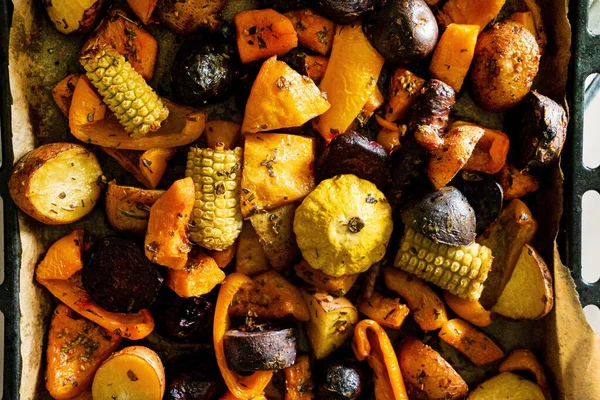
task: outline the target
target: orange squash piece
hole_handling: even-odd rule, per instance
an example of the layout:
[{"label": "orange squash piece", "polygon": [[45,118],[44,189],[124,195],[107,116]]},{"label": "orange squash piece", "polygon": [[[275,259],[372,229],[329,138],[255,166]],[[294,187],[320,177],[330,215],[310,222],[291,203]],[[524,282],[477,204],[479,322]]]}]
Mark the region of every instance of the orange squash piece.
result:
[{"label": "orange squash piece", "polygon": [[207,253],[217,264],[219,268],[223,269],[227,267],[232,261],[236,256],[239,240],[236,240],[233,245],[226,249],[221,251],[207,251]]},{"label": "orange squash piece", "polygon": [[47,280],[51,279],[66,280],[82,269],[82,251],[84,247],[84,230],[81,228],[76,228],[69,234],[56,241],[51,245],[42,261],[38,265],[36,269],[36,280]]},{"label": "orange squash piece", "polygon": [[546,400],[552,400],[552,396],[543,367],[534,354],[529,349],[516,349],[509,354],[502,362],[499,367],[499,372],[524,371],[528,371],[536,377],[536,380],[542,391]]},{"label": "orange squash piece", "polygon": [[152,132],[140,139],[132,139],[119,122],[112,112],[107,112],[107,108],[86,77],[82,77],[77,83],[69,112],[69,124],[71,132],[76,138],[86,143],[106,147],[130,150],[148,150],[154,148],[171,148],[186,145],[198,139],[204,130],[206,114],[192,108],[178,105],[164,98],[163,103],[168,107],[170,112],[169,116],[158,131]]},{"label": "orange squash piece", "polygon": [[280,56],[285,54],[298,45],[298,38],[292,22],[285,16],[272,9],[265,9],[261,10],[251,10],[243,11],[235,15],[236,34],[238,50],[241,60],[244,64],[274,56]]},{"label": "orange squash piece", "polygon": [[375,89],[370,96],[367,102],[363,107],[360,113],[356,118],[355,124],[357,124],[362,127],[365,126],[368,121],[373,115],[377,109],[378,109],[383,105],[384,99],[382,94],[378,88]]},{"label": "orange squash piece", "polygon": [[481,327],[488,326],[492,324],[491,312],[487,310],[476,300],[462,299],[446,291],[443,292],[444,299],[449,308],[460,317],[474,325]]},{"label": "orange squash piece", "polygon": [[96,371],[102,362],[120,345],[122,338],[86,319],[80,316],[63,304],[59,304],[53,312],[48,337],[48,343],[46,355],[47,364],[46,373],[46,387],[51,396],[55,399],[69,399],[82,393],[90,386]]},{"label": "orange squash piece", "polygon": [[163,176],[166,170],[168,161],[176,154],[176,148],[158,148],[156,149],[152,149],[145,151],[139,159],[139,169],[149,184],[149,188],[154,189],[156,188]]},{"label": "orange squash piece", "polygon": [[510,164],[506,164],[495,176],[498,182],[502,187],[504,195],[504,200],[507,201],[522,197],[539,189],[540,185],[540,180],[526,171],[522,171]]},{"label": "orange squash piece", "polygon": [[408,314],[410,313],[410,309],[404,304],[400,303],[398,298],[394,299],[383,296],[374,291],[369,299],[361,298],[357,305],[358,310],[369,318],[375,321],[380,325],[386,328],[399,330]]},{"label": "orange squash piece", "polygon": [[244,221],[242,229],[238,241],[239,241],[236,254],[235,271],[251,277],[258,274],[269,270],[270,266],[267,258],[259,239],[259,237],[252,225],[249,221]]},{"label": "orange squash piece", "polygon": [[146,25],[150,22],[151,17],[157,5],[158,0],[127,0],[127,4],[141,21]]},{"label": "orange squash piece", "polygon": [[243,216],[247,217],[262,210],[267,210],[302,199],[314,189],[315,183],[313,170],[315,143],[314,139],[297,135],[277,134],[245,134],[244,161],[241,184],[241,209]]},{"label": "orange squash piece", "polygon": [[437,16],[438,22],[446,26],[450,25],[451,23],[475,25],[479,26],[481,31],[493,20],[495,19],[507,0],[487,0],[483,1],[463,0],[449,0],[444,5],[441,11]]},{"label": "orange squash piece", "polygon": [[397,68],[390,79],[389,88],[389,95],[388,102],[386,106],[385,119],[389,121],[393,121],[402,120],[406,118],[410,109],[426,81],[405,68]]},{"label": "orange squash piece", "polygon": [[58,83],[53,90],[52,94],[55,102],[62,113],[68,118],[72,99],[75,88],[78,81],[81,75],[77,74],[70,74],[65,78]]},{"label": "orange squash piece", "polygon": [[317,55],[306,55],[304,58],[304,67],[309,78],[318,83],[324,76],[328,65],[329,59],[328,57]]},{"label": "orange squash piece", "polygon": [[319,116],[328,110],[330,105],[313,81],[303,77],[284,62],[278,61],[273,57],[264,62],[252,87],[246,107],[242,128],[242,133],[253,133],[265,131],[271,131],[283,128],[298,127],[315,117]]},{"label": "orange squash piece", "polygon": [[[500,171],[505,166],[510,146],[510,141],[507,135],[500,131],[487,128],[484,128],[484,134],[478,142],[463,169],[469,171],[480,171],[490,174],[494,174]],[[474,124],[459,122],[452,125],[456,126],[459,124],[474,125]]]},{"label": "orange squash piece", "polygon": [[158,44],[155,38],[141,26],[130,18],[123,10],[117,9],[113,9],[85,43],[83,49],[93,46],[101,45],[111,47],[121,54],[125,56],[135,70],[139,73],[147,80],[151,80],[154,74],[155,67],[158,49]]},{"label": "orange squash piece", "polygon": [[166,285],[176,293],[179,297],[197,297],[209,293],[220,283],[225,279],[225,274],[211,257],[200,251],[189,258],[188,264],[184,269],[178,270],[169,269],[167,273]]},{"label": "orange squash piece", "polygon": [[250,314],[262,318],[273,319],[292,318],[296,320],[305,322],[309,320],[309,311],[307,306],[299,289],[294,286],[276,271],[272,270],[256,276],[252,280],[252,285],[244,286],[237,292],[229,309],[229,315],[232,316],[244,317]]},{"label": "orange squash piece", "polygon": [[293,267],[298,277],[318,290],[326,292],[337,297],[345,296],[358,278],[360,274],[345,275],[338,277],[333,277],[311,267],[306,260],[303,259]]},{"label": "orange squash piece", "polygon": [[325,56],[331,50],[336,24],[322,16],[317,14],[312,9],[291,10],[284,15],[291,20],[298,35],[298,40],[300,45],[315,51]]},{"label": "orange squash piece", "polygon": [[174,269],[182,269],[187,265],[188,255],[191,249],[191,245],[187,236],[188,227],[195,199],[194,183],[191,177],[175,181],[172,185],[152,206],[150,210],[147,233],[145,239],[145,255],[153,262]]},{"label": "orange squash piece", "polygon": [[331,107],[328,111],[315,120],[314,127],[327,142],[337,135],[345,132],[360,112],[377,86],[377,81],[385,60],[372,46],[362,30],[362,25],[356,24],[337,28],[327,69],[320,85],[320,89],[327,94]]},{"label": "orange squash piece", "polygon": [[208,147],[214,149],[218,142],[223,142],[225,150],[234,148],[240,133],[241,125],[234,122],[222,120],[213,120],[206,123],[204,135],[205,136]]},{"label": "orange squash piece", "polygon": [[476,25],[453,24],[449,24],[439,41],[433,55],[429,69],[433,77],[438,79],[450,85],[457,93],[461,90],[464,80],[468,73],[474,54],[475,47],[480,28]]},{"label": "orange squash piece", "polygon": [[296,363],[292,366],[284,369],[285,383],[286,394],[285,395],[285,400],[313,400],[315,397],[313,389],[314,389],[314,385],[311,374],[311,365],[309,356],[304,355],[297,358]]},{"label": "orange squash piece", "polygon": [[462,353],[474,363],[478,367],[497,360],[504,357],[504,353],[491,339],[468,323],[460,319],[453,319],[446,322],[438,334],[439,338],[455,348]]}]

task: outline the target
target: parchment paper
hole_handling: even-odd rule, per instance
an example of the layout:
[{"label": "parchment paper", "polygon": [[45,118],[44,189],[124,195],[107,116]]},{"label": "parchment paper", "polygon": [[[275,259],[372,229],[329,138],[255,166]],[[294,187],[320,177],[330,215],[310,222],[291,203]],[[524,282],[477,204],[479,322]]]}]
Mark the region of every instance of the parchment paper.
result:
[{"label": "parchment paper", "polygon": [[[583,400],[600,399],[600,340],[586,322],[569,272],[562,264],[557,250],[555,240],[562,211],[562,174],[558,168],[548,174],[549,185],[530,203],[541,226],[535,245],[554,270],[556,307],[543,321],[520,323],[500,319],[485,331],[508,351],[521,346],[532,347],[544,360],[557,398]],[[39,1],[31,0],[14,0],[14,13],[10,39],[9,66],[13,104],[12,110],[13,146],[16,160],[35,147],[45,143],[59,141],[75,141],[68,131],[67,121],[57,109],[51,97],[51,92],[56,83],[70,73],[79,71],[76,56],[84,38],[60,35],[51,25]],[[44,351],[45,337],[53,299],[34,281],[34,269],[41,255],[52,242],[72,230],[73,226],[59,227],[47,227],[20,213],[20,232],[23,252],[20,272],[22,379],[20,393],[22,399],[45,399],[49,397],[44,388]],[[564,103],[569,61],[571,36],[566,14],[567,9],[566,0],[541,0],[545,22],[549,37],[549,45],[541,66],[538,90]],[[166,29],[152,25],[149,30],[160,40],[160,52],[153,85],[165,91],[168,87],[168,71],[178,39]],[[436,346],[470,383],[475,383],[494,373],[493,366],[486,369],[475,369],[450,347],[442,343]],[[102,203],[93,213],[79,223],[91,234],[100,236],[110,231],[104,218]],[[102,153],[97,153],[105,173],[117,179],[119,183],[134,184],[131,177]],[[501,117],[482,114],[478,116],[484,125],[495,127],[501,124]],[[469,98],[463,100],[468,109]]]}]

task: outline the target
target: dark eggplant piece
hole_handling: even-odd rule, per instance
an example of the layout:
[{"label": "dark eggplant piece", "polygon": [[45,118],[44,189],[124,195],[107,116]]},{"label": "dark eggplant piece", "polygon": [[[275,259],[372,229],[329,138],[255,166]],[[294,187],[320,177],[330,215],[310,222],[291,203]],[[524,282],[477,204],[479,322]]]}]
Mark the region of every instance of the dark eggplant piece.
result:
[{"label": "dark eggplant piece", "polygon": [[213,356],[209,355],[198,355],[193,362],[178,363],[174,366],[175,371],[168,376],[168,382],[164,398],[167,400],[217,400],[224,394],[226,387]]},{"label": "dark eggplant piece", "polygon": [[429,193],[411,205],[403,211],[401,217],[404,224],[435,242],[452,246],[468,245],[475,240],[476,221],[475,212],[464,195],[456,187],[448,186],[437,191]]},{"label": "dark eggplant piece", "polygon": [[400,140],[400,145],[394,150],[390,156],[391,167],[391,180],[387,194],[388,201],[397,208],[404,202],[408,193],[411,193],[414,185],[420,178],[425,177],[425,167],[427,159],[427,151],[415,141],[414,135],[407,133]]},{"label": "dark eggplant piece", "polygon": [[432,150],[442,145],[443,143],[442,137],[448,122],[450,112],[455,103],[455,91],[448,84],[436,79],[430,79],[423,87],[410,110],[410,119],[408,127],[409,132],[414,134],[415,138],[419,144],[428,150]]},{"label": "dark eggplant piece", "polygon": [[158,298],[151,311],[156,323],[157,332],[164,337],[177,342],[200,342],[210,340],[212,336],[212,321],[214,313],[215,302],[207,295],[205,296],[185,298],[180,297],[171,290],[165,287],[161,291]]},{"label": "dark eggplant piece", "polygon": [[458,188],[467,199],[469,203],[473,208],[476,216],[476,233],[479,234],[489,225],[497,219],[502,209],[503,203],[503,190],[500,184],[491,175],[479,172],[461,171],[453,180],[450,184]]},{"label": "dark eggplant piece", "polygon": [[506,116],[506,121],[508,121],[509,131],[515,139],[513,143],[517,146],[518,161],[517,166],[524,168],[533,168],[549,166],[558,160],[563,148],[566,139],[568,119],[563,107],[551,99],[534,90],[527,94],[521,103]]},{"label": "dark eggplant piece", "polygon": [[227,330],[224,335],[224,349],[229,368],[237,372],[253,372],[259,370],[278,370],[289,367],[295,363],[296,357],[296,333],[294,328],[286,328],[284,329],[261,329],[250,331],[244,331],[233,329]]},{"label": "dark eggplant piece", "polygon": [[368,11],[373,9],[381,0],[318,0],[318,4],[317,9],[324,15],[328,17],[336,23],[345,25],[357,20],[361,15]]},{"label": "dark eggplant piece", "polygon": [[177,54],[171,71],[172,81],[172,91],[177,100],[186,105],[197,107],[209,103],[219,102],[231,94],[234,87],[239,68],[235,46],[224,40],[214,40],[207,37],[189,39],[182,45]]},{"label": "dark eggplant piece", "polygon": [[151,306],[155,301],[161,287],[163,279],[155,265],[149,261],[141,247],[134,242],[113,236],[97,240],[85,254],[82,272],[82,281],[86,290],[94,301],[101,307],[108,311],[123,313],[132,313]]},{"label": "dark eggplant piece", "polygon": [[365,24],[365,30],[372,44],[387,61],[403,65],[416,62],[424,58],[433,51],[437,42],[439,32],[436,19],[426,2],[422,0],[388,0],[383,6],[376,11],[374,16]]},{"label": "dark eggplant piece", "polygon": [[339,175],[346,174],[353,174],[362,179],[368,180],[375,184],[382,190],[387,182],[388,172],[388,155],[384,148],[376,142],[370,141],[363,136],[355,132],[348,132],[335,137],[325,149],[317,161],[316,170],[316,178],[320,181]]},{"label": "dark eggplant piece", "polygon": [[366,384],[362,371],[357,367],[336,362],[330,362],[325,368],[323,372],[323,379],[317,389],[318,393],[317,398],[321,400],[357,400],[363,391]]}]

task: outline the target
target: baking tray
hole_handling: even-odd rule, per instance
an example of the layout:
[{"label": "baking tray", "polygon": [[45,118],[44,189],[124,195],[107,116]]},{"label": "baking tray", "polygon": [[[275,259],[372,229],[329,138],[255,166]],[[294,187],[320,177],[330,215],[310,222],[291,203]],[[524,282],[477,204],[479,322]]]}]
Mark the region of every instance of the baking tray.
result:
[{"label": "baking tray", "polygon": [[[582,279],[581,256],[581,239],[582,195],[589,190],[600,190],[600,173],[584,166],[582,161],[583,145],[583,125],[584,103],[586,96],[584,82],[589,74],[600,71],[600,38],[592,36],[587,30],[588,0],[579,0],[570,4],[569,18],[572,24],[573,44],[568,95],[568,101],[571,106],[569,133],[563,157],[563,168],[565,173],[564,194],[565,207],[559,244],[566,265],[570,267],[583,306],[590,304],[600,305],[600,283],[592,284],[586,282]],[[0,370],[0,381],[3,377],[3,399],[17,399],[21,374],[19,322],[20,318],[18,281],[21,251],[17,218],[17,210],[8,193],[7,182],[13,163],[12,138],[10,113],[11,99],[9,88],[8,67],[8,43],[10,23],[12,19],[12,2],[8,0],[0,0],[0,131],[1,135],[0,184],[0,212],[3,212],[4,244],[4,260],[0,260],[0,267],[4,263],[3,279],[0,284],[0,310],[4,316],[4,348],[0,350],[3,355],[3,374]]]}]

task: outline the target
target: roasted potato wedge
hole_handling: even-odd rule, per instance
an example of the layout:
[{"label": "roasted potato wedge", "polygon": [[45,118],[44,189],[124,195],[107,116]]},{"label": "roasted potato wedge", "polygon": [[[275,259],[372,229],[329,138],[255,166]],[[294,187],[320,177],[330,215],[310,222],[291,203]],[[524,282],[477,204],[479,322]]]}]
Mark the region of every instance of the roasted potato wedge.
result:
[{"label": "roasted potato wedge", "polygon": [[104,0],[53,0],[51,1],[42,1],[50,18],[50,19],[58,31],[65,34],[79,33],[89,31],[92,27],[104,2]]},{"label": "roasted potato wedge", "polygon": [[207,28],[212,29],[216,28],[220,20],[219,14],[225,4],[226,0],[162,0],[156,9],[157,15],[161,22],[179,35],[187,35],[200,28]]},{"label": "roasted potato wedge", "polygon": [[140,234],[144,234],[147,227],[150,207],[166,191],[160,190],[152,190],[126,186],[117,185],[115,181],[111,181],[108,185],[105,202],[106,206],[106,214],[109,222],[115,230],[135,233]]},{"label": "roasted potato wedge", "polygon": [[545,398],[540,386],[518,375],[508,372],[504,372],[482,383],[469,394],[469,400],[494,400],[498,399],[509,400],[544,400]]},{"label": "roasted potato wedge", "polygon": [[103,174],[95,155],[85,147],[79,144],[58,142],[41,146],[29,152],[15,164],[8,185],[11,196],[19,208],[28,215],[43,223],[51,225],[68,224],[76,221],[84,217],[93,210],[101,193],[101,183],[99,179]]}]

